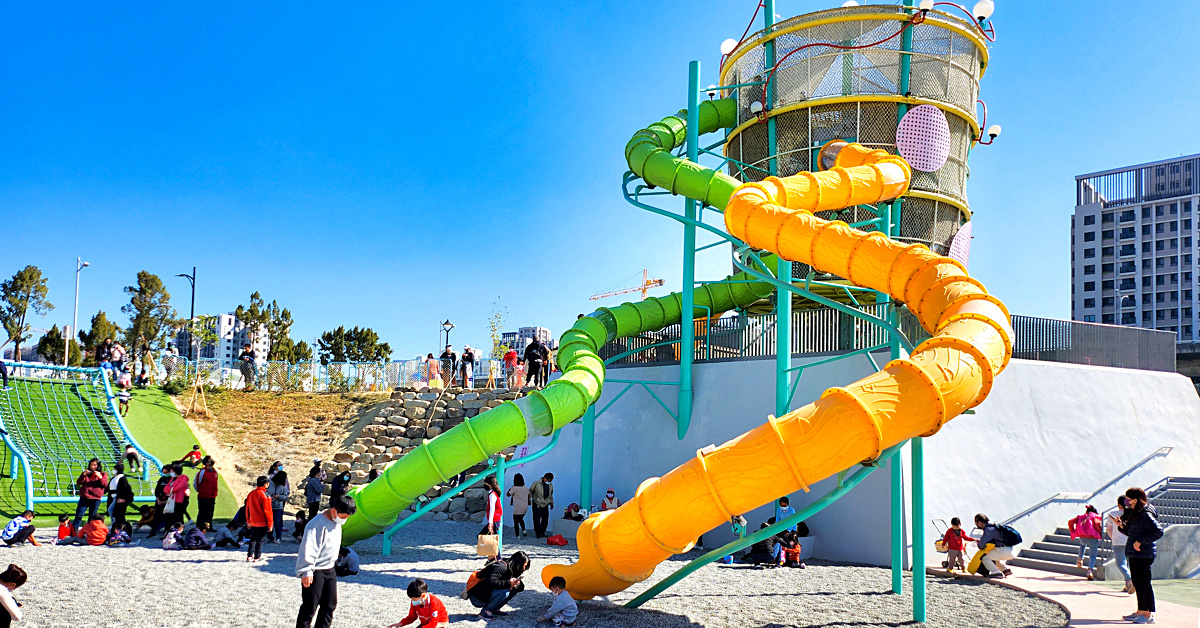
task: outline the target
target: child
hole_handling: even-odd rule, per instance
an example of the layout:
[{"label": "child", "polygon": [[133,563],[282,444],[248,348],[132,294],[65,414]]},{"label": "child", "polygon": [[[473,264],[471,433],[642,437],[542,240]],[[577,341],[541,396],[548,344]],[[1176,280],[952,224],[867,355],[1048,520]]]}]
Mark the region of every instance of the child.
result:
[{"label": "child", "polygon": [[197,444],[193,446],[192,450],[185,454],[177,463],[190,468],[195,468],[200,461],[202,460],[203,456],[200,450],[200,445]]},{"label": "child", "polygon": [[202,521],[184,535],[180,545],[183,550],[208,550],[212,548],[212,544],[207,539],[205,534],[210,528],[208,522]]},{"label": "child", "polygon": [[0,533],[0,539],[8,546],[23,544],[28,540],[35,546],[40,545],[32,535],[36,528],[31,524],[35,516],[34,512],[30,510],[26,510],[7,524]]},{"label": "child", "polygon": [[10,564],[6,570],[0,574],[0,607],[0,611],[6,614],[7,621],[0,621],[0,624],[9,625],[14,622],[18,622],[23,618],[20,609],[20,604],[16,602],[12,595],[14,591],[25,583],[27,579],[26,573],[18,565]]},{"label": "child", "polygon": [[131,473],[136,472],[134,471],[140,472],[141,467],[140,463],[140,459],[133,445],[126,443],[124,455]]},{"label": "child", "polygon": [[800,556],[802,549],[802,545],[798,542],[798,538],[796,533],[792,531],[785,531],[782,536],[781,553],[781,562],[782,566],[794,568],[799,568],[803,569],[807,566],[800,560]]},{"label": "child", "polygon": [[420,579],[414,579],[407,587],[407,593],[410,600],[410,612],[403,620],[389,626],[388,628],[398,628],[417,621],[420,628],[433,628],[448,625],[448,616],[444,604],[435,596],[428,593],[426,583]]},{"label": "child", "polygon": [[[775,521],[781,521],[795,514],[796,512],[794,508],[790,507],[790,501],[788,497],[784,496],[779,499],[775,511]],[[797,532],[797,526],[792,526],[786,530]]]},{"label": "child", "polygon": [[104,545],[108,538],[109,530],[104,521],[104,515],[98,514],[89,518],[89,521],[79,529],[78,542],[93,546],[99,546]]},{"label": "child", "polygon": [[962,530],[960,518],[954,516],[951,520],[951,526],[946,532],[943,538],[943,542],[947,549],[947,567],[951,572],[957,568],[966,571],[965,547],[964,540],[975,541],[978,540],[968,535]]},{"label": "child", "polygon": [[140,519],[133,525],[134,532],[144,526],[152,526],[155,519],[155,510],[153,506],[148,505],[144,505],[139,508]]},{"label": "child", "polygon": [[549,581],[549,587],[554,595],[554,601],[544,614],[535,621],[540,622],[552,621],[555,626],[574,626],[578,615],[578,610],[576,602],[566,590],[566,583],[564,577],[556,576]]},{"label": "child", "polygon": [[235,529],[232,521],[217,531],[214,542],[215,547],[227,547],[231,546],[239,550],[241,546],[239,535]]},{"label": "child", "polygon": [[358,574],[360,569],[360,560],[358,554],[351,548],[342,546],[339,550],[339,556],[335,563],[335,573],[339,578],[353,576]]},{"label": "child", "polygon": [[181,543],[184,525],[180,522],[175,522],[168,531],[164,537],[162,543],[163,550],[182,550]]},{"label": "child", "polygon": [[106,545],[113,547],[125,547],[131,545],[132,533],[132,526],[127,522],[123,522],[113,526],[106,541]]},{"label": "child", "polygon": [[306,514],[302,509],[296,512],[295,517],[296,521],[294,526],[293,537],[296,542],[299,542],[302,536],[308,521]]},{"label": "child", "polygon": [[59,517],[59,524],[57,533],[56,544],[62,545],[71,543],[77,532],[70,522],[70,515],[62,514]]},{"label": "child", "polygon": [[129,403],[131,396],[130,386],[128,381],[123,380],[122,385],[118,393],[119,407],[118,409],[121,416],[127,416],[129,408]]}]

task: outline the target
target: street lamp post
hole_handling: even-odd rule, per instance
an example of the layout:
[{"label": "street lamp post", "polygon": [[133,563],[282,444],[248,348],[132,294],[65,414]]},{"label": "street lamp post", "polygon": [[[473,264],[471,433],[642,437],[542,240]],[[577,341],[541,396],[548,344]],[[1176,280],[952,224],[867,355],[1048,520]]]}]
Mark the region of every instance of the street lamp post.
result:
[{"label": "street lamp post", "polygon": [[71,328],[66,335],[64,347],[64,366],[69,366],[69,350],[71,342],[71,338],[77,328],[78,307],[80,272],[83,268],[88,267],[90,264],[81,260],[78,256],[77,258],[74,308],[73,315],[73,320]]},{"label": "street lamp post", "polygon": [[445,345],[450,345],[449,336],[450,332],[455,326],[448,319],[442,324],[442,328],[445,332]]},{"label": "street lamp post", "polygon": [[195,313],[195,287],[196,267],[193,267],[192,275],[184,274],[177,274],[177,277],[182,277],[189,280],[191,287],[191,307],[188,325],[188,340],[189,344],[188,351],[188,359],[194,360],[193,351],[193,339],[191,330],[194,323]]}]

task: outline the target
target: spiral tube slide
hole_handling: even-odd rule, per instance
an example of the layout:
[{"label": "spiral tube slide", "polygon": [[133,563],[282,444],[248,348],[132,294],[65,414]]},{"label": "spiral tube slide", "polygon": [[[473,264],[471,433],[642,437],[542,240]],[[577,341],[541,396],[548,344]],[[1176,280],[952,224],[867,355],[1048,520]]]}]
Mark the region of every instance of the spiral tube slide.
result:
[{"label": "spiral tube slide", "polygon": [[[893,360],[882,370],[846,387],[827,390],[820,399],[719,446],[698,451],[695,457],[664,476],[644,481],[632,499],[618,509],[593,515],[578,528],[579,560],[571,565],[550,565],[542,570],[543,583],[562,575],[573,597],[583,599],[614,593],[649,577],[659,562],[690,549],[696,537],[732,518],[862,462],[875,459],[886,449],[914,437],[933,435],[947,421],[986,398],[994,378],[1010,360],[1013,335],[1006,309],[955,260],[934,254],[921,245],[901,245],[881,234],[856,231],[842,222],[821,220],[811,212],[879,202],[903,195],[912,173],[902,158],[842,142],[832,148],[832,170],[764,180],[735,188],[724,205],[727,231],[748,244],[886,293],[907,305],[934,336],[917,347],[908,359]],[[719,177],[680,167],[669,181],[704,180],[706,194],[723,183]]]}]

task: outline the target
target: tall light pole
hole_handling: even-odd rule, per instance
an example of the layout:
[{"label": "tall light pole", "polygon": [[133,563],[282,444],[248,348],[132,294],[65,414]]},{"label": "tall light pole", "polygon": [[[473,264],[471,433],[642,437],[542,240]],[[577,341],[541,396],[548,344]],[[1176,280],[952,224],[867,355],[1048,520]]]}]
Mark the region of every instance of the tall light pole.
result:
[{"label": "tall light pole", "polygon": [[66,335],[64,347],[64,366],[69,366],[69,351],[72,337],[76,332],[77,327],[78,305],[80,278],[80,273],[82,269],[89,266],[90,264],[81,260],[81,258],[77,257],[75,292],[73,319],[71,328]]},{"label": "tall light pole", "polygon": [[189,280],[191,287],[191,306],[190,315],[188,323],[188,359],[194,360],[193,351],[193,339],[191,330],[194,323],[195,313],[195,289],[196,267],[193,267],[192,275],[184,274],[177,274],[177,277],[185,278]]},{"label": "tall light pole", "polygon": [[445,344],[448,345],[450,344],[449,340],[449,336],[450,332],[455,326],[448,319],[442,324],[442,328],[445,332]]}]

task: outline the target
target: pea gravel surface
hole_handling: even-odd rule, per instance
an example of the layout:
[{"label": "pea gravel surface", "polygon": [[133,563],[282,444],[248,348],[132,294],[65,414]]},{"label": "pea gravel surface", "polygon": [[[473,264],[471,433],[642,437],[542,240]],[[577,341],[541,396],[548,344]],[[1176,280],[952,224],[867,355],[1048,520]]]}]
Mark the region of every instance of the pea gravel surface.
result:
[{"label": "pea gravel surface", "polygon": [[[243,550],[165,551],[143,539],[143,546],[122,548],[69,546],[0,546],[0,567],[13,562],[28,571],[30,581],[16,592],[28,627],[277,627],[294,626],[301,590],[293,571],[297,544],[265,545],[264,563],[246,564]],[[911,595],[891,595],[889,569],[814,561],[805,569],[763,569],[710,564],[637,610],[620,605],[695,557],[693,553],[662,564],[652,578],[610,598],[580,602],[580,626],[671,628],[700,627],[911,626]],[[484,623],[470,603],[458,598],[469,573],[483,564],[473,551],[478,524],[420,521],[396,535],[395,555],[383,557],[381,536],[355,545],[363,566],[358,576],[340,579],[334,626],[385,627],[402,619],[409,610],[405,587],[412,578],[422,578],[447,606],[452,626],[531,626],[552,601],[537,575],[546,563],[574,560],[574,546],[552,547],[529,538],[506,541],[505,554],[521,549],[531,555],[534,567],[524,579],[528,589],[513,600],[506,616]],[[1047,628],[1066,626],[1067,616],[1057,605],[1011,589],[975,581],[929,579],[928,625],[940,627]],[[905,591],[911,593],[911,580],[905,576]]]}]

